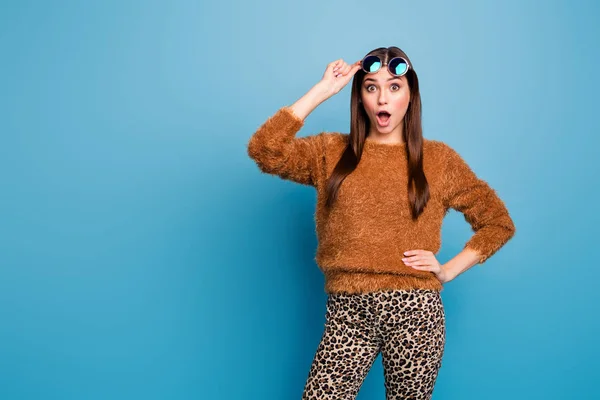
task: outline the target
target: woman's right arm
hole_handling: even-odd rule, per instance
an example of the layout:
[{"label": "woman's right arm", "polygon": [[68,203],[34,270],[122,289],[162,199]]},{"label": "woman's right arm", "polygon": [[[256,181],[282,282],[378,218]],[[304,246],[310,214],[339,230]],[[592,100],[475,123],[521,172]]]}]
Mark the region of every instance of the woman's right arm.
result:
[{"label": "woman's right arm", "polygon": [[296,134],[304,124],[305,118],[320,104],[341,90],[360,66],[356,67],[358,64],[349,65],[340,60],[329,64],[321,81],[314,86],[291,106],[284,106],[259,127],[249,140],[247,147],[248,154],[257,164],[262,172],[277,175],[284,179],[307,185],[316,186],[318,173],[318,163],[324,152],[324,133],[299,138],[295,138]]}]

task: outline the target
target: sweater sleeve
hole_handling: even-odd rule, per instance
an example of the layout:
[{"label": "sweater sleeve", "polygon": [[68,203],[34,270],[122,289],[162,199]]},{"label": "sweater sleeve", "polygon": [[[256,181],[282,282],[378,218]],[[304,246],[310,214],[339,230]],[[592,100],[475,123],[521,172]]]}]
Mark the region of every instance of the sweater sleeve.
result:
[{"label": "sweater sleeve", "polygon": [[463,213],[466,221],[471,225],[474,233],[464,247],[477,251],[480,255],[479,264],[483,263],[515,235],[515,226],[504,203],[498,196],[495,190],[491,188],[487,182],[479,178],[472,170],[456,150],[447,145],[448,149],[444,177],[443,201],[446,209],[452,208]]},{"label": "sweater sleeve", "polygon": [[272,116],[265,121],[252,136],[248,142],[247,149],[249,157],[255,161],[261,171],[278,176],[284,179],[311,186],[317,186],[317,171],[319,158],[323,156],[323,133],[299,138],[294,137],[304,124],[303,120],[294,113],[291,108],[286,106],[281,108]]}]

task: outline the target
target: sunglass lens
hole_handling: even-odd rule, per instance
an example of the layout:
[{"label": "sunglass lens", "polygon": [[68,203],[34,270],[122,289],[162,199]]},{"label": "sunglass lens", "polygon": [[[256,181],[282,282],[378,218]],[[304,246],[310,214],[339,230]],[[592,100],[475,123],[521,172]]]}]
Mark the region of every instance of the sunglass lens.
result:
[{"label": "sunglass lens", "polygon": [[400,58],[395,58],[391,60],[389,64],[389,68],[391,72],[397,75],[401,75],[405,73],[408,69],[408,65],[405,60],[404,60]]},{"label": "sunglass lens", "polygon": [[362,64],[362,68],[367,72],[374,72],[378,71],[381,67],[381,62],[378,56],[368,56],[363,60]]}]

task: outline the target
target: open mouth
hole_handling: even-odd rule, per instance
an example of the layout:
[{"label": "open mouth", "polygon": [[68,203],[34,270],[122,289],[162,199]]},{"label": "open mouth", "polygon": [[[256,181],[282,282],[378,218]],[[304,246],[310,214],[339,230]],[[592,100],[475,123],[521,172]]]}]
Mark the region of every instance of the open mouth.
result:
[{"label": "open mouth", "polygon": [[391,116],[391,114],[385,111],[381,111],[377,113],[377,119],[379,124],[383,126],[387,125]]}]

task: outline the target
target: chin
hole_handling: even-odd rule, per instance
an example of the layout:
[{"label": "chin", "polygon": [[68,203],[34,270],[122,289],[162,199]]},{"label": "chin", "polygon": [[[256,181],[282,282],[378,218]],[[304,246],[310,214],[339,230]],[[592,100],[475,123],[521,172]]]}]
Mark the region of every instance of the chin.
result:
[{"label": "chin", "polygon": [[371,122],[371,126],[375,128],[376,131],[383,135],[391,133],[397,129],[400,125],[401,124],[389,124],[389,125],[385,127],[381,127],[377,124],[376,120],[375,122]]}]

